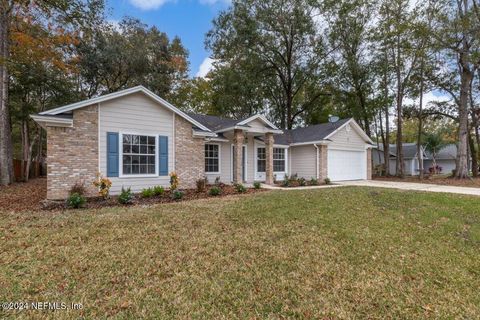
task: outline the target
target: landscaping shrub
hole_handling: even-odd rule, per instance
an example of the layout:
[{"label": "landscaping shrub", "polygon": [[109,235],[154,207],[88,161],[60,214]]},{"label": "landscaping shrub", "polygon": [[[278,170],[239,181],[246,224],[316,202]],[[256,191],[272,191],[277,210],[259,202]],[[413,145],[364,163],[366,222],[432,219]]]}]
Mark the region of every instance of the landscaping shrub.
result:
[{"label": "landscaping shrub", "polygon": [[196,182],[196,191],[199,193],[204,192],[206,188],[207,181],[206,178],[202,178],[204,179],[198,179]]},{"label": "landscaping shrub", "polygon": [[170,173],[170,190],[176,190],[178,188],[179,180],[178,176],[175,172],[171,172],[173,173]]},{"label": "landscaping shrub", "polygon": [[67,206],[70,208],[79,208],[83,207],[86,202],[86,200],[84,196],[77,193],[72,193],[67,199]]},{"label": "landscaping shrub", "polygon": [[124,187],[122,187],[121,192],[118,198],[118,202],[122,204],[131,204],[133,200],[134,196],[132,192],[130,186],[128,189],[124,189]]},{"label": "landscaping shrub", "polygon": [[173,200],[181,200],[183,198],[184,194],[184,192],[179,190],[174,190],[171,195]]},{"label": "landscaping shrub", "polygon": [[155,186],[154,185],[153,190],[154,195],[158,196],[163,194],[165,190],[163,186]]},{"label": "landscaping shrub", "polygon": [[301,186],[306,186],[306,179],[302,177],[297,180],[300,187]]},{"label": "landscaping shrub", "polygon": [[85,196],[86,190],[84,181],[78,181],[70,188],[69,195],[75,194],[75,193],[83,196],[84,194]]},{"label": "landscaping shrub", "polygon": [[105,199],[107,199],[109,196],[109,191],[112,184],[112,182],[107,178],[102,176],[101,173],[97,173],[96,179],[93,181],[93,185],[99,189],[99,195],[100,195]]},{"label": "landscaping shrub", "polygon": [[330,178],[326,177],[324,180],[324,183],[328,185],[332,183],[331,182]]},{"label": "landscaping shrub", "polygon": [[148,198],[153,196],[154,194],[154,190],[151,188],[146,188],[141,191],[141,196],[144,198]]},{"label": "landscaping shrub", "polygon": [[257,181],[256,180],[253,184],[254,188],[257,189],[261,189],[261,183]]},{"label": "landscaping shrub", "polygon": [[213,196],[217,196],[221,194],[221,189],[217,186],[213,186],[209,191],[209,195]]},{"label": "landscaping shrub", "polygon": [[312,177],[310,181],[310,185],[314,186],[318,185],[318,179]]},{"label": "landscaping shrub", "polygon": [[235,189],[238,193],[245,193],[247,190],[245,186],[242,184],[238,183],[234,185]]},{"label": "landscaping shrub", "polygon": [[290,180],[288,175],[285,175],[284,179],[282,183],[283,188],[284,187],[289,187],[290,185],[290,181],[292,180]]}]

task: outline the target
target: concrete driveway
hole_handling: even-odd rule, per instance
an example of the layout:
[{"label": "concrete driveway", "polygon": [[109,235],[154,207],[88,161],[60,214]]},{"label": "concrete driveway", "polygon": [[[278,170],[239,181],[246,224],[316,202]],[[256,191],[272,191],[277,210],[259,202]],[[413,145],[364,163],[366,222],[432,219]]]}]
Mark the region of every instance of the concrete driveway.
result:
[{"label": "concrete driveway", "polygon": [[389,188],[407,190],[432,192],[451,193],[469,195],[473,195],[480,196],[480,188],[461,187],[430,184],[415,183],[405,182],[387,181],[365,180],[358,180],[356,181],[350,181],[334,182],[337,184],[348,186],[363,186],[372,187]]}]

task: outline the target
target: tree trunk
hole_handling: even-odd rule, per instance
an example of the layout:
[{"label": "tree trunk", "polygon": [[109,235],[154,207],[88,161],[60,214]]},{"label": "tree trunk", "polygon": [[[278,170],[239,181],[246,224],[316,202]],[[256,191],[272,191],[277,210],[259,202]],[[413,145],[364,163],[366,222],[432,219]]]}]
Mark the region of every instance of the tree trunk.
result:
[{"label": "tree trunk", "polygon": [[10,118],[8,104],[8,71],[7,64],[9,57],[9,27],[10,3],[6,0],[0,0],[0,185],[6,185],[12,183],[14,178],[13,171],[13,156]]},{"label": "tree trunk", "polygon": [[423,181],[424,175],[424,166],[422,146],[421,144],[422,142],[423,120],[423,104],[424,84],[423,71],[424,65],[423,60],[422,58],[421,69],[421,76],[419,100],[419,114],[418,118],[419,120],[417,142],[417,155],[419,170],[419,179]]},{"label": "tree trunk", "polygon": [[478,163],[477,154],[475,150],[475,143],[471,133],[469,132],[468,136],[469,144],[469,149],[471,157],[471,164],[473,178],[478,176]]},{"label": "tree trunk", "polygon": [[455,177],[462,179],[468,177],[467,149],[468,139],[468,104],[470,83],[473,76],[473,72],[469,69],[465,54],[461,52],[460,57],[461,75],[460,92],[459,119],[458,142],[458,149],[456,163]]},{"label": "tree trunk", "polygon": [[28,120],[23,120],[22,123],[22,171],[21,169],[22,174],[21,174],[23,182],[28,182],[29,178],[29,170],[31,159],[31,148],[30,144],[29,131]]},{"label": "tree trunk", "polygon": [[386,176],[390,176],[390,139],[389,114],[388,93],[389,95],[388,84],[388,54],[386,49],[384,53],[385,62],[385,66],[383,77],[384,92],[385,114],[385,138],[383,142],[384,152],[385,172]]}]

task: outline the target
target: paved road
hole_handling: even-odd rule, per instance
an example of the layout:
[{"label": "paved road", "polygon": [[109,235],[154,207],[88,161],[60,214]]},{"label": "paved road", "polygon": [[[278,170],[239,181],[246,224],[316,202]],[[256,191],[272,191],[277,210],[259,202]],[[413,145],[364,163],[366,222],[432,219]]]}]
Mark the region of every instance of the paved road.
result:
[{"label": "paved road", "polygon": [[390,188],[406,190],[423,191],[432,192],[451,193],[480,196],[480,188],[461,187],[430,184],[414,183],[406,182],[386,181],[364,180],[359,180],[357,181],[348,181],[336,182],[336,184],[344,185],[349,186],[362,186],[373,187]]}]

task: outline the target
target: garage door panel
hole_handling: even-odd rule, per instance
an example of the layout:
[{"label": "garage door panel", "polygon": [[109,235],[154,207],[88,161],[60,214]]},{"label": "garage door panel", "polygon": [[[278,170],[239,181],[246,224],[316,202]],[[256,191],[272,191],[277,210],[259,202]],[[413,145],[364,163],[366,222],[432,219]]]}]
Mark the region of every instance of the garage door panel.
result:
[{"label": "garage door panel", "polygon": [[333,150],[328,150],[328,177],[333,181],[357,180],[366,179],[367,174],[366,165],[366,151],[338,150]]}]

